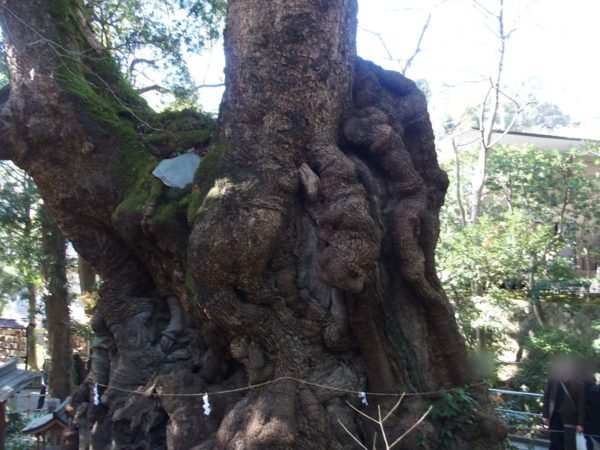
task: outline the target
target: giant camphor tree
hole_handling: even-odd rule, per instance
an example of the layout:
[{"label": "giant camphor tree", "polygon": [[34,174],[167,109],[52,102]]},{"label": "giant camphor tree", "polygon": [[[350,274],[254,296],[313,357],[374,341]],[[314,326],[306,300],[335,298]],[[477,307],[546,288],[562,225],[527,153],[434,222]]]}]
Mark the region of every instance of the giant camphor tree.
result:
[{"label": "giant camphor tree", "polygon": [[[155,114],[124,80],[109,53],[96,39],[78,0],[1,0],[0,15],[10,73],[10,89],[1,100],[0,157],[12,160],[34,178],[46,205],[75,249],[95,268],[103,281],[93,325],[96,336],[90,385],[97,383],[100,401],[84,388],[74,397],[72,435],[93,448],[304,449],[351,448],[360,440],[369,446],[378,430],[348,404],[375,416],[378,404],[386,411],[396,402],[396,396],[368,396],[369,406],[360,405],[355,392],[435,392],[408,397],[385,424],[391,441],[410,427],[430,403],[449,410],[438,390],[459,387],[479,402],[479,409],[453,415],[433,414],[400,444],[407,448],[500,448],[505,431],[489,408],[486,389],[469,368],[465,346],[435,272],[434,253],[438,232],[438,214],[448,182],[437,164],[433,136],[423,96],[412,81],[357,58],[355,48],[356,0],[229,0],[225,33],[226,87],[217,124],[194,112]],[[192,185],[184,189],[168,187],[150,173],[161,159],[191,149],[203,158]],[[230,392],[209,396],[212,412],[204,416],[198,393]],[[440,446],[438,434],[455,426]]]}]

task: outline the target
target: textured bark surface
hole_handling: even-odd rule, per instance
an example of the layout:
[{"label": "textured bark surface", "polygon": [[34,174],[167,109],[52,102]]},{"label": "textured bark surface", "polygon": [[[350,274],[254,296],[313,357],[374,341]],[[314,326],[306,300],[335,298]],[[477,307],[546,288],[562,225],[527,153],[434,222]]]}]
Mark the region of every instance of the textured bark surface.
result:
[{"label": "textured bark surface", "polygon": [[[422,392],[468,385],[481,406],[473,421],[454,430],[454,442],[444,442],[444,448],[502,448],[504,429],[491,413],[485,390],[469,369],[465,347],[434,271],[439,212],[448,182],[438,166],[424,97],[412,81],[357,58],[355,51],[356,1],[229,0],[226,35],[227,87],[212,142],[193,142],[194,151],[204,156],[192,189],[169,189],[149,174],[161,157],[189,148],[175,131],[159,149],[150,135],[160,131],[165,123],[126,87],[103,49],[95,42],[75,1],[2,0],[0,13],[11,70],[11,91],[1,110],[0,152],[33,175],[46,204],[79,254],[96,269],[103,283],[93,325],[96,335],[91,379],[73,396],[70,445],[95,448],[250,449],[341,449],[355,446],[338,421],[367,443],[376,430],[349,407],[347,401],[371,414],[394,403],[394,398],[371,397],[369,407],[361,406],[356,395],[287,379],[251,389],[211,396],[212,415],[204,416],[200,398],[181,394],[234,390],[286,376],[349,391]],[[389,438],[398,437],[438,396],[411,396],[388,423]],[[429,420],[403,442],[403,448],[435,447],[441,425]],[[101,404],[93,404],[92,384],[98,383]],[[189,117],[200,127],[213,128],[198,118]],[[127,392],[142,388],[149,395]]]},{"label": "textured bark surface", "polygon": [[48,212],[42,208],[41,218],[44,260],[43,261],[43,273],[47,291],[44,297],[46,316],[47,343],[49,351],[48,382],[49,396],[63,400],[70,396],[72,381],[72,353],[71,326],[66,269],[67,262],[66,253],[66,241],[62,233]]},{"label": "textured bark surface", "polygon": [[37,322],[36,318],[37,310],[37,287],[32,283],[30,283],[27,290],[28,304],[28,324],[26,328],[27,349],[26,362],[28,368],[35,371],[39,371],[40,369],[37,356],[37,343],[36,332]]}]

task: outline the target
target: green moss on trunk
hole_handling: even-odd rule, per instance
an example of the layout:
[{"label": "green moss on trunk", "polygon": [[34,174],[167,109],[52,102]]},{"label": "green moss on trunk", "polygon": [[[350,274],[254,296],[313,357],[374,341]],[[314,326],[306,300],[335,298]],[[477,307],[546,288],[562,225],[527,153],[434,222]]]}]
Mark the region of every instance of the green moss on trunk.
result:
[{"label": "green moss on trunk", "polygon": [[199,151],[207,147],[215,129],[214,119],[210,116],[193,110],[169,111],[156,114],[124,78],[109,51],[99,49],[82,28],[84,24],[80,13],[86,14],[79,0],[55,0],[51,6],[51,13],[56,23],[57,35],[54,39],[68,48],[78,48],[78,58],[63,56],[55,69],[55,78],[70,100],[77,104],[79,112],[92,120],[86,122],[94,133],[104,135],[108,144],[117,146],[120,159],[115,174],[115,180],[125,194],[112,216],[114,222],[123,214],[131,213],[137,216],[144,213],[149,202],[154,202],[153,218],[157,221],[168,221],[177,214],[185,215],[194,208],[198,209],[216,178],[216,163],[224,153],[224,146],[218,146],[203,160],[198,176],[198,187],[189,199],[189,190],[183,191],[167,188],[151,174],[161,158],[193,148]]},{"label": "green moss on trunk", "polygon": [[218,143],[211,147],[209,151],[203,159],[199,168],[195,176],[195,181],[193,190],[189,202],[187,216],[189,225],[193,223],[199,210],[205,201],[209,192],[213,187],[217,179],[221,177],[228,177],[227,173],[224,173],[220,163],[225,155],[228,148],[227,144],[222,143]]}]

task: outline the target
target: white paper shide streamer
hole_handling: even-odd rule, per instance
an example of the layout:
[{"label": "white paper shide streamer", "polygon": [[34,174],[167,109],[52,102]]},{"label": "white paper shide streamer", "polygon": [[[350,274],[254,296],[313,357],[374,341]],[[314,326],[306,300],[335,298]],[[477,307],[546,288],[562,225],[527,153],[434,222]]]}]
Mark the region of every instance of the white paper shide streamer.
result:
[{"label": "white paper shide streamer", "polygon": [[368,406],[368,404],[367,397],[365,392],[359,392],[358,397],[364,406]]},{"label": "white paper shide streamer", "polygon": [[209,398],[208,394],[204,394],[202,398],[203,400],[203,404],[204,414],[205,416],[209,416],[211,413],[211,407],[209,402]]},{"label": "white paper shide streamer", "polygon": [[94,384],[93,393],[93,404],[95,405],[99,405],[100,403],[100,398],[98,388],[98,384],[96,383]]}]

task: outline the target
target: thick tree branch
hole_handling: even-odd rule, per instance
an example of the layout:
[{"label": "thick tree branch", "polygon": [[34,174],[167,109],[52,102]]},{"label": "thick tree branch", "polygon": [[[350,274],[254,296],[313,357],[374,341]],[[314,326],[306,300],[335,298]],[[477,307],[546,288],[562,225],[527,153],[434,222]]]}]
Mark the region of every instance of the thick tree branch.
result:
[{"label": "thick tree branch", "polygon": [[198,86],[197,85],[197,89],[211,88],[217,88],[224,87],[225,85],[225,83],[216,83],[212,84],[202,84]]},{"label": "thick tree branch", "polygon": [[166,88],[157,84],[152,85],[141,88],[135,90],[140,95],[141,95],[148,92],[155,91],[162,93],[168,92],[170,91]]},{"label": "thick tree branch", "polygon": [[142,58],[136,58],[131,61],[131,62],[129,66],[129,72],[133,72],[133,71],[138,64],[144,64],[149,66],[155,68],[157,67],[157,63],[155,60],[151,60]]},{"label": "thick tree branch", "polygon": [[[157,91],[161,93],[167,93],[171,92],[171,90],[162,86],[157,84],[154,84],[149,86],[137,89],[136,88],[136,92],[141,95],[148,92],[153,91]],[[196,87],[197,90],[208,88],[217,88],[224,87],[226,83],[217,83],[213,84],[201,84]]]}]

